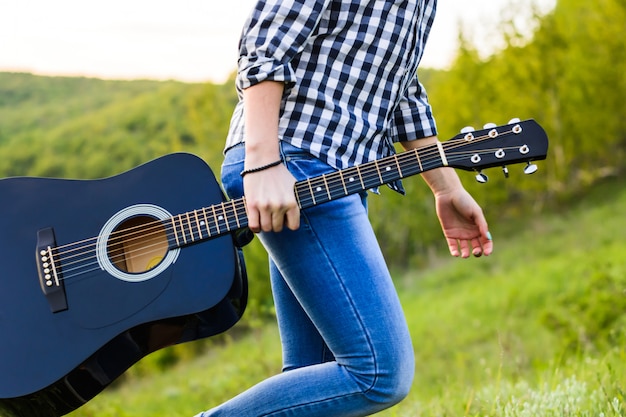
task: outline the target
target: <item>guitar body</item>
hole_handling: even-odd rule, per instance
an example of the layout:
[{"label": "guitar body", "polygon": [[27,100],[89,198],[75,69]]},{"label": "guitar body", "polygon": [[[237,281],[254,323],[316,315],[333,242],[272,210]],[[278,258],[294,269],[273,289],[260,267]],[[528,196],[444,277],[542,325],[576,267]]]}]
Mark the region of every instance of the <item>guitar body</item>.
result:
[{"label": "guitar body", "polygon": [[[195,243],[191,237],[176,249],[164,238],[169,215],[224,202],[223,194],[209,167],[197,157],[187,154],[171,154],[114,177],[95,180],[71,180],[36,178],[11,178],[0,180],[0,200],[4,203],[0,217],[0,335],[0,414],[5,417],[56,417],[72,411],[96,395],[133,364],[149,353],[166,346],[213,335],[225,331],[237,322],[243,313],[247,296],[247,285],[243,261],[230,233]],[[159,226],[156,248],[135,263],[129,255],[125,261],[116,260],[136,244],[152,246],[149,232],[139,232],[121,243],[113,241],[120,230],[133,230],[152,222]],[[51,267],[37,267],[47,254],[41,248],[50,238],[66,257]],[[55,294],[46,292],[47,286],[59,288]]]}]

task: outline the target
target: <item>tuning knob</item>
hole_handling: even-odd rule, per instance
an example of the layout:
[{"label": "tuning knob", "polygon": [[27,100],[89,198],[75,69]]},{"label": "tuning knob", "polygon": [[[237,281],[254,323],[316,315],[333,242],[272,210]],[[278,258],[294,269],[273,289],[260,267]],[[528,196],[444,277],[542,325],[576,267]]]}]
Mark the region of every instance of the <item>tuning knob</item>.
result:
[{"label": "tuning knob", "polygon": [[505,178],[509,178],[509,171],[507,166],[503,166],[502,169],[503,173]]},{"label": "tuning knob", "polygon": [[538,169],[537,165],[533,164],[529,161],[524,169],[524,173],[528,175],[535,173]]},{"label": "tuning knob", "polygon": [[462,128],[460,132],[465,134],[466,133],[474,132],[476,130],[471,126],[467,126],[463,128]]},{"label": "tuning knob", "polygon": [[520,121],[520,119],[518,118],[515,118],[511,119],[508,123],[508,124],[512,124],[519,123]]},{"label": "tuning knob", "polygon": [[475,177],[476,181],[482,184],[487,183],[488,181],[488,176],[481,172],[478,172]]},{"label": "tuning knob", "polygon": [[498,126],[494,123],[487,123],[482,127],[485,129],[492,129]]}]

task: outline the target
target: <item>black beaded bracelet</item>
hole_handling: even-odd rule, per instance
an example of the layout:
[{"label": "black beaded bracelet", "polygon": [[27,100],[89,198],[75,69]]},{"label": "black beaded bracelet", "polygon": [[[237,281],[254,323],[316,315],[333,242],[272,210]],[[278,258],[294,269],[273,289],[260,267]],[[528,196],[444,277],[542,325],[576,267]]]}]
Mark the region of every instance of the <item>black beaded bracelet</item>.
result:
[{"label": "black beaded bracelet", "polygon": [[241,177],[243,177],[247,174],[258,172],[271,168],[278,165],[282,163],[283,161],[284,160],[280,159],[276,161],[259,167],[244,170],[240,172]]}]

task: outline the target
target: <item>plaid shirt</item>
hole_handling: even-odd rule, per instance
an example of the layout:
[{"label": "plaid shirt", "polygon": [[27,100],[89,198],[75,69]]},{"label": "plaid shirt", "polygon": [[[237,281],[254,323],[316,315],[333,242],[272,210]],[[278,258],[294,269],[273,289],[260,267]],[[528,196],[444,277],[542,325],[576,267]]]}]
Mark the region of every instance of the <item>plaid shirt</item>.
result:
[{"label": "plaid shirt", "polygon": [[[435,14],[436,0],[259,0],[245,25],[240,42],[240,54],[236,86],[241,98],[241,90],[266,80],[285,82],[285,88],[279,125],[279,138],[309,152],[337,169],[341,169],[392,154],[394,141],[418,139],[436,134],[436,126],[425,91],[417,79],[417,69]],[[243,105],[240,100],[234,112],[225,149],[244,141]]]}]

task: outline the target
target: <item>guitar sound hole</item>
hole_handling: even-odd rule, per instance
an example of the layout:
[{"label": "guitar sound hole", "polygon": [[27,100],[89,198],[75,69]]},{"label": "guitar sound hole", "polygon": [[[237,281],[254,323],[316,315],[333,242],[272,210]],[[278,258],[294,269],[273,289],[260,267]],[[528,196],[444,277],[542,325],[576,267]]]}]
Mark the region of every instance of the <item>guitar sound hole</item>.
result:
[{"label": "guitar sound hole", "polygon": [[128,273],[142,273],[156,267],[166,255],[168,250],[168,244],[165,229],[161,221],[153,217],[144,215],[132,217],[120,223],[110,236],[107,245],[107,254],[112,264],[121,271]]}]

